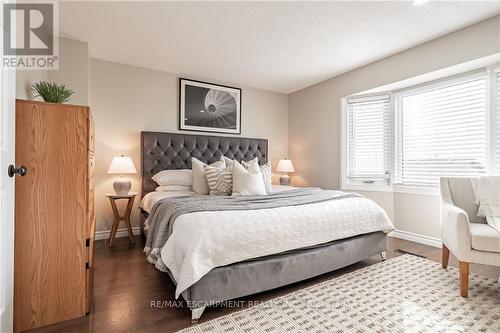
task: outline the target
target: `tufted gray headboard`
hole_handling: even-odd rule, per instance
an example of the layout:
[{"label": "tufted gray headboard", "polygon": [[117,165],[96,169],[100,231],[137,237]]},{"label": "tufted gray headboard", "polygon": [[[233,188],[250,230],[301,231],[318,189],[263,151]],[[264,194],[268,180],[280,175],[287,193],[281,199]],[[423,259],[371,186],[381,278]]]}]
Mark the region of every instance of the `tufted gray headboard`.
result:
[{"label": "tufted gray headboard", "polygon": [[146,194],[155,190],[157,184],[152,180],[152,176],[160,171],[168,169],[191,169],[191,156],[209,164],[218,161],[223,155],[239,161],[246,161],[258,157],[260,165],[268,162],[268,143],[267,139],[258,139],[235,137],[229,137],[156,132],[145,131],[141,132],[142,184],[142,197]]}]

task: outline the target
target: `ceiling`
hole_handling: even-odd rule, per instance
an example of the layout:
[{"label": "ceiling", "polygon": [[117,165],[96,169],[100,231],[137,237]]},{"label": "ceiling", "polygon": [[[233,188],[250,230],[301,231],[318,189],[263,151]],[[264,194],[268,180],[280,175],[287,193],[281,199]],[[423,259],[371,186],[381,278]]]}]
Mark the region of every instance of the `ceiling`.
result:
[{"label": "ceiling", "polygon": [[476,1],[428,2],[422,5],[416,5],[411,2],[192,2],[61,2],[59,8],[59,25],[61,36],[87,42],[92,57],[174,73],[186,77],[216,80],[230,84],[264,89],[277,92],[290,93],[382,58],[488,18],[500,13],[500,1],[480,2]]}]

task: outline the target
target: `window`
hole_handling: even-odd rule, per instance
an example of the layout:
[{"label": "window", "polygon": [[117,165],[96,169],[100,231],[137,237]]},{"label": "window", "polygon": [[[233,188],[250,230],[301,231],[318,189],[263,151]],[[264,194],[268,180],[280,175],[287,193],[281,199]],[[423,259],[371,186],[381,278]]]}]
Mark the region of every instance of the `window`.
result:
[{"label": "window", "polygon": [[471,176],[486,173],[488,158],[487,127],[487,113],[486,74],[482,74],[446,82],[396,94],[397,106],[395,110],[399,124],[396,128],[396,136],[398,143],[396,150],[395,184],[414,186],[439,186],[439,176]]},{"label": "window", "polygon": [[492,93],[495,97],[495,110],[494,114],[495,120],[495,128],[493,132],[495,133],[495,152],[496,158],[495,160],[497,173],[500,173],[500,67],[495,72],[493,85],[492,86]]},{"label": "window", "polygon": [[390,147],[389,143],[390,139],[390,105],[389,96],[378,96],[374,98],[349,99],[347,103],[348,107],[347,120],[348,150],[348,181],[350,184],[361,183],[387,183],[390,159],[389,155]]},{"label": "window", "polygon": [[500,68],[495,70],[491,68],[472,73],[376,96],[351,96],[344,100],[344,133],[343,184],[344,188],[365,189],[378,189],[377,185],[384,185],[384,189],[409,190],[413,191],[437,189],[439,185],[439,178],[443,176],[475,176],[488,173],[500,173]]}]

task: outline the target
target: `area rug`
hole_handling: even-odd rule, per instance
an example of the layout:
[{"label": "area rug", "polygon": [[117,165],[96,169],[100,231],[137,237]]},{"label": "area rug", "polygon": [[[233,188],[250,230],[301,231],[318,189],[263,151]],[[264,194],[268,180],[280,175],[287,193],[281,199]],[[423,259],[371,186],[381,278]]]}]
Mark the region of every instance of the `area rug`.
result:
[{"label": "area rug", "polygon": [[442,269],[439,263],[411,255],[403,255],[341,276],[257,305],[180,331],[184,333],[215,332],[305,332],[309,333],[324,332],[500,332],[500,282],[473,274],[470,275],[469,299],[459,297],[459,288],[458,271],[454,268]]}]

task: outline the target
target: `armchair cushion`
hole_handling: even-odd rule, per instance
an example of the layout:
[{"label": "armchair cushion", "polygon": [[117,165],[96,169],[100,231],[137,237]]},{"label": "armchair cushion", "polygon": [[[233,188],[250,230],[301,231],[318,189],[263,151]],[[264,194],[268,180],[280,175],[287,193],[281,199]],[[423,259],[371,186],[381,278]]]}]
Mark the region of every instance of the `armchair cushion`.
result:
[{"label": "armchair cushion", "polygon": [[478,182],[478,178],[452,177],[448,177],[448,184],[453,203],[454,205],[463,209],[467,214],[471,223],[486,223],[485,217],[478,217],[477,215],[479,206],[476,203],[475,193],[474,188],[472,182]]},{"label": "armchair cushion", "polygon": [[470,227],[471,243],[473,249],[481,251],[497,252],[500,253],[500,232],[499,232],[486,224],[478,223],[470,223]]}]

